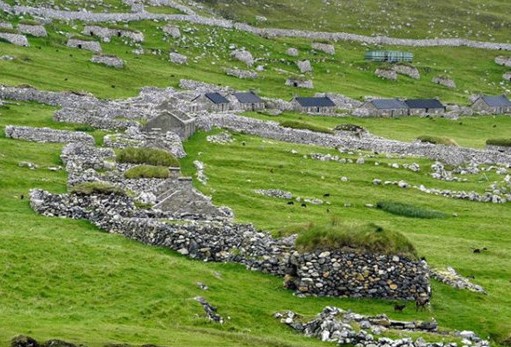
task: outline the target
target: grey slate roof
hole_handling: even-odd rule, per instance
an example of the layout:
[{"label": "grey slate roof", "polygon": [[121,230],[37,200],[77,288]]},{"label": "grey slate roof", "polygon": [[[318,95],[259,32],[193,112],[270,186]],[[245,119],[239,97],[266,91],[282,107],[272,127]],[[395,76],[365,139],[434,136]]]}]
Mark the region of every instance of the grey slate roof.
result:
[{"label": "grey slate roof", "polygon": [[259,96],[252,92],[247,92],[245,93],[234,93],[234,95],[238,100],[240,103],[245,104],[250,104],[261,103],[263,102]]},{"label": "grey slate roof", "polygon": [[226,104],[230,102],[225,98],[225,97],[220,94],[215,92],[216,93],[206,93],[205,96],[215,104]]},{"label": "grey slate roof", "polygon": [[328,97],[324,96],[326,97],[296,97],[295,99],[299,104],[300,106],[305,107],[334,107],[335,105],[333,101]]},{"label": "grey slate roof", "polygon": [[507,107],[511,106],[511,103],[504,94],[499,96],[482,96],[483,101],[491,107]]},{"label": "grey slate roof", "polygon": [[409,99],[405,101],[406,105],[411,109],[442,109],[445,107],[439,100],[435,99]]},{"label": "grey slate roof", "polygon": [[404,102],[397,99],[375,99],[371,101],[370,102],[378,109],[408,109],[408,107]]}]

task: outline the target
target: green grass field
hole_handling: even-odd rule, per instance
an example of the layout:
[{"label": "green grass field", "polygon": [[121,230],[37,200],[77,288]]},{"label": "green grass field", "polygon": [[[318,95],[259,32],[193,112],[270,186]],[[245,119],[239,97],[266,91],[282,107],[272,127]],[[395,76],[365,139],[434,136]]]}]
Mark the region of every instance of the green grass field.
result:
[{"label": "green grass field", "polygon": [[[468,1],[458,0],[437,1],[433,0],[411,0],[402,2],[366,0],[356,2],[335,0],[327,2],[319,0],[305,0],[298,3],[292,0],[286,0],[276,3],[271,0],[229,0],[200,0],[200,2],[210,6],[224,17],[260,26],[321,31],[346,32],[369,35],[382,35],[411,38],[459,37],[487,41],[493,40],[509,42],[508,32],[511,27],[511,22],[508,15],[509,5],[506,0],[493,0],[489,1],[473,0]],[[257,20],[256,16],[265,16],[267,21]]]},{"label": "green grass field", "polygon": [[[335,56],[313,53],[310,47],[311,41],[296,39],[283,39],[273,40],[235,31],[180,23],[182,30],[189,29],[191,33],[184,33],[184,41],[163,42],[162,23],[145,21],[130,23],[129,28],[142,31],[147,39],[142,45],[146,53],[141,56],[133,55],[131,47],[124,44],[121,39],[113,38],[112,43],[102,43],[104,53],[117,55],[126,61],[126,68],[117,70],[89,62],[93,53],[65,47],[66,39],[62,32],[81,33],[82,24],[71,26],[57,22],[46,26],[49,33],[49,38],[30,38],[31,47],[23,48],[0,42],[2,54],[16,57],[12,61],[0,60],[0,83],[11,85],[28,84],[47,90],[87,90],[100,97],[114,98],[134,96],[141,87],[149,85],[162,87],[178,85],[180,78],[192,78],[215,84],[228,85],[241,90],[255,89],[263,96],[291,99],[295,94],[308,96],[316,92],[335,92],[358,98],[369,95],[389,97],[437,97],[446,102],[468,103],[468,95],[476,93],[500,94],[509,90],[509,82],[503,82],[501,77],[507,68],[495,64],[493,60],[500,52],[462,48],[415,48],[409,50],[415,54],[415,65],[421,73],[421,80],[415,80],[401,75],[397,81],[384,81],[373,74],[379,63],[368,63],[363,60],[364,51],[371,48],[359,44],[343,42],[337,43]],[[241,80],[224,74],[224,69],[231,67],[247,68],[243,64],[230,58],[229,44],[248,48],[265,68],[257,80]],[[301,90],[284,86],[285,79],[300,74],[295,62],[300,59],[310,59],[315,71],[308,77],[313,79],[315,88],[311,90]],[[458,88],[453,90],[433,84],[430,79],[438,75],[449,75],[456,81]],[[184,66],[169,63],[168,54],[171,50],[189,56],[189,64]],[[301,53],[298,58],[290,57],[285,54],[288,47],[297,47]],[[162,50],[162,55],[151,54],[152,50]]]},{"label": "green grass field", "polygon": [[[488,296],[456,290],[433,281],[432,311],[416,313],[411,304],[402,314],[393,312],[393,301],[330,298],[298,298],[282,287],[282,279],[245,270],[241,265],[195,262],[168,250],[145,246],[116,235],[107,234],[85,222],[38,216],[29,208],[28,190],[36,187],[58,193],[66,191],[66,172],[47,169],[62,164],[59,157],[63,145],[31,143],[6,139],[3,129],[9,124],[77,130],[84,126],[52,122],[55,108],[33,103],[10,103],[0,108],[0,346],[17,334],[29,334],[39,340],[58,338],[97,347],[109,342],[138,344],[151,343],[167,346],[325,346],[330,345],[296,334],[272,317],[276,311],[290,309],[309,317],[329,304],[367,314],[385,313],[397,320],[436,319],[443,328],[473,330],[499,344],[511,335],[511,262],[510,205],[485,204],[444,198],[394,186],[373,186],[372,179],[401,180],[430,187],[483,192],[488,185],[504,177],[494,172],[468,176],[464,183],[438,181],[429,176],[430,160],[416,158],[368,157],[364,165],[317,161],[303,157],[312,153],[335,154],[356,160],[358,153],[342,154],[330,149],[284,143],[234,133],[235,142],[225,145],[207,143],[205,132],[198,132],[185,143],[188,156],[180,161],[184,175],[195,175],[193,160],[204,161],[209,182],[206,187],[194,181],[196,187],[213,198],[214,204],[231,206],[239,222],[252,222],[277,236],[296,224],[329,222],[334,215],[343,223],[372,223],[406,235],[420,256],[436,268],[451,266],[488,290]],[[317,92],[334,92],[357,98],[369,95],[389,97],[440,97],[442,101],[466,104],[471,93],[501,94],[509,91],[510,85],[500,77],[507,69],[492,62],[500,52],[462,48],[413,48],[415,63],[423,78],[417,81],[403,76],[396,82],[384,81],[372,75],[378,64],[363,62],[363,53],[372,47],[339,41],[334,56],[311,52],[310,41],[298,39],[269,39],[229,30],[179,23],[185,40],[163,42],[162,22],[145,21],[130,23],[129,28],[145,33],[144,54],[137,57],[120,38],[102,44],[104,53],[117,55],[127,62],[125,69],[117,70],[88,62],[93,53],[65,47],[66,33],[79,34],[84,26],[80,22],[47,24],[48,38],[28,38],[32,47],[24,48],[0,42],[0,56],[14,56],[14,60],[0,60],[0,83],[8,85],[28,84],[46,90],[88,91],[102,98],[134,97],[143,86],[176,87],[180,78],[190,78],[243,90],[254,89],[262,95],[289,99],[298,94],[307,96]],[[320,11],[317,0],[304,1],[294,10],[289,0],[258,12],[269,19],[263,25],[369,33],[383,31],[395,36],[459,36],[500,41],[508,40],[509,18],[504,0],[468,1],[470,14],[461,9],[459,0],[418,5],[416,1],[397,3],[365,1],[356,6],[335,1]],[[247,112],[250,117],[281,122],[307,123],[319,129],[331,129],[342,123],[355,123],[380,136],[409,142],[422,135],[449,137],[461,146],[482,148],[488,138],[511,138],[511,117],[467,117],[457,120],[417,118],[379,119],[315,117],[288,112],[276,117]],[[229,57],[231,44],[249,49],[265,69],[257,80],[242,80],[224,75],[224,67],[246,67]],[[431,219],[412,218],[365,206],[383,201],[413,205],[417,210],[445,212],[445,218]],[[306,208],[256,194],[253,190],[273,188],[291,191],[296,197],[321,199],[330,203]],[[311,59],[315,89],[306,91],[283,86],[287,77],[299,75],[295,60]],[[227,10],[223,1],[204,1],[224,14],[253,23],[256,9],[270,3],[266,0],[243,7],[235,0]],[[221,326],[208,322],[194,296],[203,295],[227,321]],[[439,74],[452,76],[459,87],[453,91],[430,83]],[[188,66],[171,65],[167,54],[173,50],[189,56]],[[96,10],[129,9],[118,0],[105,0]],[[420,164],[421,172],[389,168],[388,163],[414,163]],[[415,11],[427,5],[436,14],[430,19],[423,10],[412,21],[407,13]],[[74,9],[90,2],[57,0],[56,4]],[[288,47],[297,47],[301,53],[297,59],[284,54]],[[103,131],[87,129],[101,146]],[[35,170],[17,165],[24,160],[39,165]],[[298,9],[310,14],[302,20],[294,18]],[[0,19],[15,22],[20,20],[0,12]],[[195,284],[200,280],[211,288],[202,292]],[[412,24],[404,30],[390,28],[408,21]],[[474,255],[473,248],[487,247],[489,251]],[[148,8],[152,11],[175,11],[167,8]],[[320,17],[310,28],[310,16]],[[368,29],[365,21],[380,23]],[[427,22],[436,22],[428,34]],[[382,7],[389,16],[379,14]],[[36,1],[22,0],[32,6]],[[151,54],[160,49],[163,55]]]}]

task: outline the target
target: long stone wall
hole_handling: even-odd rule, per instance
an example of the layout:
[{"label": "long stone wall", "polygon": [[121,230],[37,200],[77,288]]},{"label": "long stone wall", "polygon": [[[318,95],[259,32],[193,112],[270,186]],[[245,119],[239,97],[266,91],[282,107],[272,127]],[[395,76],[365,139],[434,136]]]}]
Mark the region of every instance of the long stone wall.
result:
[{"label": "long stone wall", "polygon": [[442,46],[457,47],[464,46],[474,48],[496,50],[511,50],[511,44],[476,41],[458,38],[436,39],[404,39],[381,36],[374,37],[340,32],[315,32],[311,31],[265,28],[259,28],[243,23],[239,23],[228,20],[203,17],[196,15],[182,15],[156,14],[147,12],[125,13],[96,13],[77,11],[64,11],[24,6],[11,6],[0,0],[0,8],[7,12],[19,14],[28,14],[48,19],[67,20],[79,20],[92,23],[109,22],[150,20],[175,21],[181,21],[198,24],[226,28],[232,28],[265,37],[286,37],[305,38],[311,40],[351,41],[377,45],[409,46],[420,47],[433,47]]},{"label": "long stone wall", "polygon": [[57,130],[49,128],[38,128],[19,126],[8,125],[5,129],[6,137],[16,139],[45,143],[45,142],[60,143],[66,143],[81,142],[93,145],[95,144],[94,138],[90,135],[83,132],[78,132],[62,130]]},{"label": "long stone wall", "polygon": [[210,130],[214,127],[222,128],[281,141],[335,148],[341,147],[346,148],[373,151],[380,153],[390,153],[425,157],[454,165],[471,162],[482,164],[511,164],[511,155],[492,150],[480,150],[450,146],[436,145],[425,143],[409,143],[383,139],[375,137],[360,138],[344,133],[337,135],[324,134],[305,130],[301,130],[282,127],[276,122],[253,119],[232,114],[220,113],[216,114],[201,114],[196,121],[197,126],[205,130]]},{"label": "long stone wall", "polygon": [[195,259],[220,262],[234,262],[244,264],[247,268],[279,276],[286,276],[286,286],[306,295],[363,297],[413,300],[419,296],[430,296],[428,268],[424,262],[415,262],[405,258],[371,254],[339,251],[333,253],[325,252],[306,253],[300,254],[294,248],[294,238],[284,239],[275,239],[265,232],[257,231],[251,224],[236,224],[223,220],[191,221],[175,224],[167,223],[147,217],[143,211],[136,210],[130,198],[116,195],[90,196],[71,194],[56,195],[40,190],[32,190],[30,194],[31,206],[37,212],[44,215],[81,219],[87,219],[105,231],[119,234],[146,244],[169,248]]}]

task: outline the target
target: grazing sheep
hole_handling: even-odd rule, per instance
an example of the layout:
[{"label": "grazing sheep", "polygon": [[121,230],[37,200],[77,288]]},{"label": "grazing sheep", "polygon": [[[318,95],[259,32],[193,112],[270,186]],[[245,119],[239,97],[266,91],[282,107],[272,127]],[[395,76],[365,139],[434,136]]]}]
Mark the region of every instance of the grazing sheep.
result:
[{"label": "grazing sheep", "polygon": [[406,308],[406,304],[399,304],[397,302],[394,306],[394,311],[397,312],[403,312],[404,308]]}]

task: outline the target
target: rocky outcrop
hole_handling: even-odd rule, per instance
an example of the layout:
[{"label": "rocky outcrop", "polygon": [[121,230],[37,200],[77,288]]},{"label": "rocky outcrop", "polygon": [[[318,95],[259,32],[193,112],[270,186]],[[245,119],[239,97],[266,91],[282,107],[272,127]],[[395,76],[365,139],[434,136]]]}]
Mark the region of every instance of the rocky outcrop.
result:
[{"label": "rocky outcrop", "polygon": [[178,53],[172,52],[169,55],[170,61],[173,63],[181,65],[183,64],[187,64],[188,59],[187,56]]},{"label": "rocky outcrop", "polygon": [[231,57],[244,63],[248,66],[251,67],[254,63],[254,59],[252,55],[249,51],[240,49],[236,49],[238,50],[234,50],[231,54]]},{"label": "rocky outcrop", "polygon": [[181,37],[181,33],[179,27],[172,25],[167,25],[162,28],[162,29],[165,34],[175,39],[177,39]]},{"label": "rocky outcrop", "polygon": [[299,53],[298,49],[294,48],[289,48],[288,50],[287,48],[286,54],[290,56],[295,57],[299,55]]},{"label": "rocky outcrop", "polygon": [[335,54],[335,46],[331,44],[327,44],[323,43],[313,42],[311,46],[315,50],[321,51],[328,54],[333,55]]},{"label": "rocky outcrop", "polygon": [[0,39],[2,39],[12,44],[19,46],[28,47],[29,43],[27,39],[24,35],[11,33],[1,32],[0,33]]},{"label": "rocky outcrop", "polygon": [[109,55],[94,55],[90,60],[91,62],[104,65],[118,69],[119,69],[123,68],[125,63],[122,59],[115,56]]},{"label": "rocky outcrop", "polygon": [[395,70],[391,69],[377,68],[375,71],[375,75],[378,77],[385,79],[392,80],[394,81],[397,80],[397,74]]},{"label": "rocky outcrop", "polygon": [[495,58],[495,63],[502,66],[511,67],[511,56],[499,56]]},{"label": "rocky outcrop", "polygon": [[511,81],[511,72],[507,72],[502,75],[503,79],[507,81]]},{"label": "rocky outcrop", "polygon": [[43,143],[49,142],[52,143],[66,143],[81,142],[89,144],[95,144],[94,138],[90,135],[83,132],[78,132],[45,128],[38,128],[21,126],[7,125],[5,129],[6,137],[10,138]]},{"label": "rocky outcrop", "polygon": [[455,89],[456,87],[455,81],[447,77],[439,76],[432,78],[432,82],[446,87],[451,89]]},{"label": "rocky outcrop", "polygon": [[414,79],[420,79],[420,74],[417,68],[414,67],[409,65],[400,64],[396,64],[392,66],[392,68],[396,73],[407,76]]},{"label": "rocky outcrop", "polygon": [[297,61],[296,63],[301,73],[303,73],[312,72],[313,70],[312,66],[309,60],[304,60],[302,61]]},{"label": "rocky outcrop", "polygon": [[36,37],[47,37],[47,32],[43,25],[35,25],[19,24],[18,27],[18,31],[23,34],[27,34]]},{"label": "rocky outcrop", "polygon": [[225,73],[230,76],[233,76],[242,79],[255,79],[259,76],[258,75],[257,73],[249,70],[245,70],[234,68],[235,69],[228,68],[226,70],[225,68]]}]

